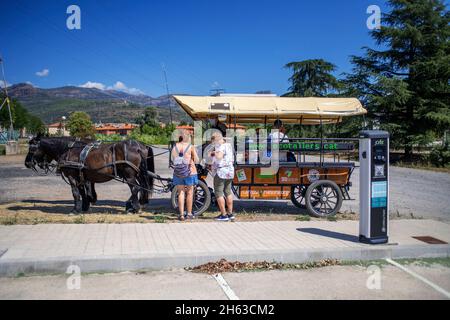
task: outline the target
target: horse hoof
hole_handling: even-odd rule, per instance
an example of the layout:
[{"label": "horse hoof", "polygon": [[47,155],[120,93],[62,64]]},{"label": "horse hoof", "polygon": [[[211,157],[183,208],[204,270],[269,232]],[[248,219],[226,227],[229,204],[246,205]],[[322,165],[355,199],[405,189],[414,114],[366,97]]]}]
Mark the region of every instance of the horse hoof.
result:
[{"label": "horse hoof", "polygon": [[126,210],[126,213],[130,215],[135,214],[136,214],[140,211],[133,208],[130,208]]},{"label": "horse hoof", "polygon": [[92,208],[90,206],[87,208],[82,208],[82,213],[90,213]]}]

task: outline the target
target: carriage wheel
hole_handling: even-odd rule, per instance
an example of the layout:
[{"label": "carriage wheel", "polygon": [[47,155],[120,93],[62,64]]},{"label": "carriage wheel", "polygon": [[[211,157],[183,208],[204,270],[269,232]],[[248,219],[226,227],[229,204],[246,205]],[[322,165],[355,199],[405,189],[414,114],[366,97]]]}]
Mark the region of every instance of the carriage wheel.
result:
[{"label": "carriage wheel", "polygon": [[[209,189],[206,183],[200,180],[199,180],[197,185],[194,187],[193,202],[193,215],[199,216],[203,214],[209,207],[211,203],[211,194]],[[172,191],[171,197],[171,201],[173,209],[178,210],[178,192],[176,186]]]},{"label": "carriage wheel", "polygon": [[308,188],[305,195],[306,201],[306,208],[310,214],[316,217],[326,217],[335,215],[341,207],[343,199],[342,193],[339,187],[335,182],[327,180],[320,180],[311,184]]},{"label": "carriage wheel", "polygon": [[297,207],[301,209],[306,209],[305,200],[305,195],[307,187],[303,185],[297,185],[291,187],[291,191],[290,195],[292,203]]}]

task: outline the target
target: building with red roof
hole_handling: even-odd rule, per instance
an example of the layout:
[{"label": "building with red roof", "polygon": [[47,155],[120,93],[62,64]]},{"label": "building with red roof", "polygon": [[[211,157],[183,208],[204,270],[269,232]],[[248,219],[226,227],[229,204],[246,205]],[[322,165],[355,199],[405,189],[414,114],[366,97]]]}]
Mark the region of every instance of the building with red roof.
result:
[{"label": "building with red roof", "polygon": [[102,124],[96,124],[95,127],[96,133],[106,135],[110,135],[117,134],[123,136],[129,135],[137,126],[136,124],[126,123],[104,123],[106,124],[100,123]]}]

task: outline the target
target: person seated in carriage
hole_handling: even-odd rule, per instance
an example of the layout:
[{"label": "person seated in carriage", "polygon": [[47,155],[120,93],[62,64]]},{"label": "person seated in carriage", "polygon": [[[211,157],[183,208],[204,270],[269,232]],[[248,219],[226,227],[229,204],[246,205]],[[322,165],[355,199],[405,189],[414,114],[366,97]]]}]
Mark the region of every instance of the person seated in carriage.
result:
[{"label": "person seated in carriage", "polygon": [[[272,143],[275,144],[285,143],[289,143],[289,138],[287,134],[286,135],[286,130],[282,121],[278,119],[274,122],[273,128],[274,130],[278,130],[279,131],[272,132],[269,134],[268,141],[268,148],[272,149],[271,148]],[[279,151],[279,161],[282,162],[296,162],[296,158],[293,152],[289,151],[287,151],[281,150],[283,151]]]},{"label": "person seated in carriage", "polygon": [[223,137],[226,137],[227,125],[221,121],[220,121],[219,117],[216,116],[216,117],[210,120],[211,129],[214,129],[219,130]]}]

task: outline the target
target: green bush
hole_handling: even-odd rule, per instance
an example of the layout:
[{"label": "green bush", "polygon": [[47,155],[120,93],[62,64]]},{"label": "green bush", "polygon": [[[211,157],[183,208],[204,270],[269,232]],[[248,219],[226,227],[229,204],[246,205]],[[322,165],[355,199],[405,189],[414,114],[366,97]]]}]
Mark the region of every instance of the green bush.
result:
[{"label": "green bush", "polygon": [[450,167],[450,148],[449,144],[442,144],[444,145],[435,146],[430,153],[430,161],[434,166],[441,167]]},{"label": "green bush", "polygon": [[107,135],[103,134],[97,134],[96,133],[95,138],[98,141],[111,142],[115,142],[124,140],[128,137],[124,137],[118,134]]},{"label": "green bush", "polygon": [[5,155],[6,153],[6,149],[5,145],[0,144],[0,155]]},{"label": "green bush", "polygon": [[143,143],[143,144],[150,145],[167,145],[171,139],[167,136],[163,135],[155,135],[141,134],[136,131],[133,131],[133,132],[130,136],[131,139],[134,139]]},{"label": "green bush", "polygon": [[128,136],[124,137],[116,134],[110,135],[96,134],[95,138],[99,141],[108,142],[115,142],[124,140],[129,139],[133,139],[147,145],[167,145],[170,139],[167,135],[163,134],[158,135],[142,134],[137,130],[135,130]]}]

